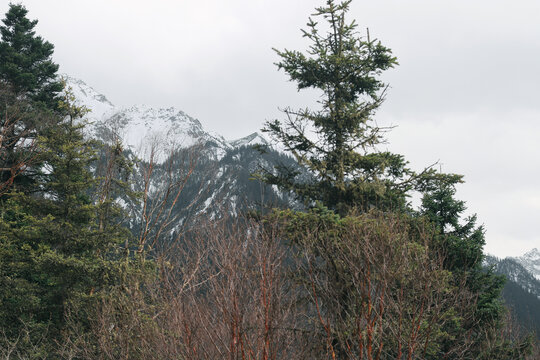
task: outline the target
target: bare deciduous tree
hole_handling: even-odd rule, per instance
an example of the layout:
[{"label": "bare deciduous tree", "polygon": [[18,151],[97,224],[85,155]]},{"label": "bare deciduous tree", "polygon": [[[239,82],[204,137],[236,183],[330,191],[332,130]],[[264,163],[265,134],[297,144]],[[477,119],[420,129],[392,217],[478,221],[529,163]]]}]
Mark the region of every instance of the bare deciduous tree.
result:
[{"label": "bare deciduous tree", "polygon": [[278,232],[264,230],[255,222],[224,219],[202,224],[193,232],[184,234],[181,239],[185,243],[172,249],[176,256],[157,262],[159,277],[148,277],[146,283],[138,279],[127,286],[118,288],[102,302],[92,322],[90,335],[73,330],[65,349],[77,349],[76,356],[84,358],[96,358],[96,351],[104,359],[153,359],[157,358],[170,359],[182,358],[197,359],[309,359],[307,343],[302,345],[303,337],[297,324],[299,319],[294,302],[294,290],[288,277],[286,261],[286,248],[272,235]]},{"label": "bare deciduous tree", "polygon": [[[433,233],[420,223],[411,229],[411,223],[399,215],[378,213],[374,212],[344,219],[339,225],[310,223],[305,227],[299,226],[300,234],[298,272],[304,288],[305,308],[300,312],[312,319],[307,323],[314,325],[305,329],[312,337],[311,342],[320,344],[319,359],[423,359],[438,353],[440,344],[446,335],[444,331],[457,317],[460,310],[476,301],[468,292],[452,287],[451,274],[443,269],[443,258],[429,251]],[[454,359],[470,345],[465,338],[452,340],[455,344],[449,357]]]}]

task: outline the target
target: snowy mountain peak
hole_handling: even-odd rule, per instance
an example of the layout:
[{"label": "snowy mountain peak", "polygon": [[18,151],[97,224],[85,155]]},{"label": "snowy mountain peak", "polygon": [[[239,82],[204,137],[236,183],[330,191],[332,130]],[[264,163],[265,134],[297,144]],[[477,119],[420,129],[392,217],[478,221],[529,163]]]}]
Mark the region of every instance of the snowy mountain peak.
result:
[{"label": "snowy mountain peak", "polygon": [[537,248],[533,248],[533,249],[523,255],[524,258],[536,259],[540,259],[540,252]]},{"label": "snowy mountain peak", "polygon": [[232,147],[249,146],[257,144],[268,145],[270,144],[268,140],[258,132],[255,132],[245,137],[235,140],[229,142],[229,143]]},{"label": "snowy mountain peak", "polygon": [[77,105],[83,105],[92,111],[86,116],[89,123],[86,132],[87,136],[107,140],[118,137],[122,140],[125,146],[133,151],[142,158],[147,158],[149,152],[155,152],[158,147],[161,154],[158,161],[163,161],[172,150],[180,148],[186,148],[196,145],[201,145],[209,155],[215,158],[221,158],[229,150],[237,147],[258,144],[270,144],[260,133],[255,133],[233,141],[228,141],[220,135],[205,130],[200,121],[173,107],[163,108],[155,108],[145,105],[135,105],[128,107],[118,107],[114,105],[102,94],[81,80],[64,74],[62,77],[77,99]]},{"label": "snowy mountain peak", "polygon": [[181,111],[172,107],[156,109],[145,105],[137,105],[124,109],[119,109],[108,119],[101,122],[102,127],[108,126],[113,128],[114,132],[122,138],[125,144],[140,155],[144,148],[149,146],[153,148],[157,146],[166,153],[178,148],[185,148],[200,144],[211,147],[215,156],[220,157],[228,145],[223,137],[215,136],[204,130],[200,122]]},{"label": "snowy mountain peak", "polygon": [[520,257],[516,258],[517,261],[533,275],[536,279],[540,280],[540,252],[536,247]]},{"label": "snowy mountain peak", "polygon": [[64,74],[60,77],[66,82],[66,86],[71,89],[77,101],[77,105],[83,105],[91,111],[89,117],[93,119],[100,119],[114,111],[115,107],[107,98],[106,96],[100,93],[80,79],[74,78]]}]

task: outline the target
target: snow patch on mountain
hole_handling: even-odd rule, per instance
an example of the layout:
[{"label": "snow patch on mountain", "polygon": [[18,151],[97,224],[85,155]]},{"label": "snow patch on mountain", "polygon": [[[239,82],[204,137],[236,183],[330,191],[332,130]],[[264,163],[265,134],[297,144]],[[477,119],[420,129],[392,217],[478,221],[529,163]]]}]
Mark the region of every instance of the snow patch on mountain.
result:
[{"label": "snow patch on mountain", "polygon": [[525,291],[534,295],[540,299],[540,281],[516,258],[508,257],[504,259],[499,259],[493,256],[488,255],[485,259],[485,263],[488,267],[493,266],[495,271],[496,272],[505,276],[508,280],[513,282],[520,286]]},{"label": "snow patch on mountain", "polygon": [[536,247],[522,256],[515,258],[523,267],[537,279],[540,280],[540,252]]},{"label": "snow patch on mountain", "polygon": [[257,144],[266,145],[270,145],[270,143],[264,136],[257,132],[255,132],[245,137],[235,140],[229,142],[230,145],[235,148],[237,147],[244,146],[252,146]]},{"label": "snow patch on mountain", "polygon": [[99,119],[100,120],[104,117],[112,115],[116,110],[115,106],[102,94],[98,93],[95,89],[88,85],[83,81],[64,74],[60,76],[66,83],[67,87],[71,90],[76,100],[76,105],[80,106],[84,106],[90,110],[90,112],[87,116],[88,119],[93,120]]},{"label": "snow patch on mountain", "polygon": [[228,141],[222,136],[204,129],[200,121],[173,107],[156,109],[145,105],[136,105],[129,107],[119,107],[114,105],[102,94],[81,80],[65,75],[61,76],[75,96],[77,105],[86,107],[92,111],[86,117],[89,122],[85,132],[88,137],[97,138],[107,141],[121,140],[124,146],[130,149],[138,156],[146,160],[152,156],[154,161],[163,162],[175,149],[199,146],[210,156],[216,159],[222,158],[227,151],[242,146],[248,146],[256,144],[269,145],[268,141],[258,132],[236,140]]}]

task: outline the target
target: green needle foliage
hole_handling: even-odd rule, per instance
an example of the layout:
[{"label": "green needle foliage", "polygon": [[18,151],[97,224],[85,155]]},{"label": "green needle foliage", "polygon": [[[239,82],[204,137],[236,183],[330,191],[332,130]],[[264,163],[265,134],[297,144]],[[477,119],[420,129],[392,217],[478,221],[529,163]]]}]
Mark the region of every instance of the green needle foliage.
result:
[{"label": "green needle foliage", "polygon": [[[87,329],[98,300],[107,294],[110,288],[123,282],[131,269],[131,259],[128,253],[130,233],[122,224],[123,211],[114,200],[120,191],[125,196],[132,196],[125,174],[131,174],[130,162],[124,159],[120,143],[111,149],[84,138],[83,134],[85,109],[74,105],[75,100],[69,89],[59,94],[65,85],[57,79],[58,66],[51,61],[54,46],[35,35],[33,29],[38,22],[27,19],[27,10],[21,5],[11,4],[0,29],[2,40],[0,44],[0,132],[0,171],[2,188],[0,200],[0,350],[11,349],[12,355],[24,358],[53,358],[58,343],[75,320],[79,329]],[[97,176],[89,170],[101,165],[106,168],[104,176]],[[110,153],[105,164],[98,162],[98,151]]]},{"label": "green needle foliage", "polygon": [[19,186],[19,191],[29,191],[41,175],[42,164],[36,146],[37,140],[44,130],[54,125],[58,118],[51,114],[58,111],[58,94],[64,87],[57,78],[58,65],[52,62],[54,46],[35,34],[34,28],[38,20],[30,20],[26,17],[28,12],[23,5],[10,4],[0,29],[1,38],[0,45],[0,96],[2,103],[0,110],[0,133],[2,150],[0,154],[0,183],[4,188],[13,183]]},{"label": "green needle foliage", "polygon": [[[525,354],[530,346],[530,339],[522,339],[516,342],[506,341],[499,333],[504,325],[506,310],[503,304],[501,295],[504,284],[504,277],[495,274],[491,269],[484,268],[483,264],[485,257],[483,250],[485,243],[485,232],[483,226],[476,226],[477,216],[462,217],[466,207],[465,202],[455,198],[456,190],[455,183],[442,183],[424,193],[420,213],[434,225],[438,233],[433,247],[443,255],[445,268],[452,272],[454,285],[465,289],[475,296],[475,300],[467,310],[468,314],[460,314],[468,320],[462,322],[460,327],[447,331],[456,333],[468,332],[473,344],[467,353],[472,357],[489,359],[500,358],[520,358],[502,354]],[[446,343],[445,348],[451,347],[452,343]]]},{"label": "green needle foliage", "polygon": [[[299,90],[310,88],[321,91],[320,110],[284,110],[286,120],[267,122],[264,130],[293,155],[309,176],[297,169],[281,167],[261,172],[262,180],[292,192],[308,206],[308,213],[283,211],[271,215],[284,217],[295,226],[287,226],[283,233],[301,257],[313,259],[312,268],[299,272],[299,281],[312,290],[312,306],[319,314],[313,314],[314,324],[319,318],[319,332],[326,335],[326,349],[339,358],[356,358],[369,348],[372,336],[381,336],[381,349],[395,341],[390,334],[376,334],[376,329],[369,330],[369,320],[359,332],[373,331],[364,345],[359,344],[358,352],[351,354],[351,319],[372,311],[368,299],[375,294],[368,291],[351,303],[351,296],[366,281],[387,291],[390,298],[406,308],[417,308],[426,302],[403,297],[406,290],[420,296],[419,290],[434,286],[431,276],[414,275],[419,284],[388,288],[389,280],[369,276],[388,267],[400,267],[400,272],[413,273],[419,268],[409,253],[368,264],[365,260],[342,261],[356,251],[355,246],[367,249],[381,246],[379,237],[351,239],[330,230],[359,221],[361,233],[370,226],[363,220],[382,210],[375,221],[388,222],[394,216],[405,216],[405,222],[411,224],[403,241],[422,239],[418,245],[426,256],[422,266],[435,274],[448,274],[447,283],[439,282],[440,287],[429,291],[433,294],[441,292],[438,300],[426,294],[426,299],[434,302],[428,308],[441,310],[427,324],[414,317],[424,312],[397,315],[410,323],[400,322],[394,334],[415,321],[420,321],[415,329],[426,331],[422,356],[419,348],[411,358],[462,358],[473,359],[494,358],[495,354],[524,354],[527,349],[527,341],[505,341],[500,334],[504,312],[500,297],[502,282],[500,278],[482,268],[484,239],[484,229],[476,226],[476,216],[463,220],[464,203],[454,199],[456,183],[461,182],[462,176],[436,173],[431,167],[418,174],[410,169],[403,156],[379,150],[385,130],[376,125],[373,116],[384,100],[387,87],[380,79],[380,74],[398,64],[390,50],[368,35],[360,37],[355,22],[345,20],[351,1],[326,0],[326,5],[318,8],[302,34],[311,44],[307,51],[275,50],[281,59],[277,64],[297,85]],[[406,202],[413,190],[424,194],[422,210],[418,213]],[[327,298],[318,305],[315,294],[327,292]],[[322,282],[313,276],[316,268],[327,282]],[[367,271],[366,275],[354,284],[355,275]],[[381,307],[376,314],[382,318],[389,314]],[[391,254],[390,248],[381,254]]]},{"label": "green needle foliage", "polygon": [[406,191],[419,187],[435,173],[430,169],[418,175],[408,168],[403,156],[384,151],[378,151],[377,146],[383,142],[384,130],[377,126],[372,117],[384,100],[387,87],[379,78],[383,71],[393,68],[398,63],[391,50],[369,36],[360,37],[355,21],[347,22],[345,18],[351,1],[338,3],[328,0],[326,6],[318,7],[314,15],[321,23],[311,17],[302,35],[312,43],[305,53],[291,50],[276,51],[282,60],[275,65],[288,74],[290,80],[296,82],[299,90],[311,88],[322,92],[319,110],[306,109],[302,110],[285,109],[286,120],[267,122],[263,130],[283,145],[312,176],[309,180],[302,180],[298,171],[283,167],[262,173],[263,181],[290,190],[309,205],[319,200],[329,208],[343,215],[352,207],[366,211],[372,207],[391,209],[403,209],[406,204]]},{"label": "green needle foliage", "polygon": [[[67,92],[64,99],[59,104],[59,110],[67,115],[54,126],[49,128],[40,140],[46,175],[43,181],[36,185],[36,190],[32,195],[14,192],[8,193],[0,212],[0,308],[0,326],[7,338],[16,339],[26,332],[29,344],[35,344],[43,337],[42,348],[52,352],[50,347],[59,339],[66,323],[66,309],[76,309],[78,319],[83,322],[90,305],[103,290],[119,281],[124,256],[120,249],[129,239],[129,232],[114,221],[111,210],[111,204],[95,203],[92,198],[98,181],[90,172],[90,165],[95,162],[95,144],[83,138],[82,130],[84,126],[82,118],[86,110],[72,105],[73,97]],[[106,225],[101,215],[102,211],[107,211]]]},{"label": "green needle foliage", "polygon": [[58,65],[52,61],[54,46],[39,36],[36,36],[34,29],[37,24],[38,20],[30,20],[26,17],[28,10],[22,5],[10,4],[9,10],[5,15],[2,26],[0,26],[1,39],[0,46],[0,81],[10,84],[16,93],[23,94],[31,100],[42,104],[51,109],[55,109],[58,102],[57,96],[62,89],[62,85],[57,79]]}]

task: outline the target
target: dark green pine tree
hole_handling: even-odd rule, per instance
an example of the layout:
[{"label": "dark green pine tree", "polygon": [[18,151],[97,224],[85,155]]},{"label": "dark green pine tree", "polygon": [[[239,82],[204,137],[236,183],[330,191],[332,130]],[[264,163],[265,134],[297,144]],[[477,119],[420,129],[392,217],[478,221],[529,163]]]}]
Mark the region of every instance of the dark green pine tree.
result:
[{"label": "dark green pine tree", "polygon": [[463,219],[463,214],[466,209],[465,202],[455,198],[456,191],[455,187],[455,183],[441,183],[423,194],[421,209],[421,214],[429,219],[436,227],[444,243],[440,246],[445,249],[445,268],[454,271],[469,271],[475,269],[481,269],[482,262],[484,258],[483,249],[485,242],[484,230],[483,226],[476,226],[477,217],[474,215]]},{"label": "dark green pine tree", "polygon": [[38,21],[27,19],[28,10],[23,5],[11,3],[0,28],[1,39],[0,46],[0,81],[11,86],[16,93],[26,96],[34,102],[42,104],[50,109],[56,109],[58,93],[62,90],[62,85],[57,78],[58,65],[52,61],[54,46],[39,36],[36,36],[34,29]]},{"label": "dark green pine tree", "polygon": [[267,122],[263,130],[271,135],[273,139],[282,144],[311,175],[311,179],[302,179],[299,172],[286,167],[280,167],[262,174],[263,181],[293,192],[308,204],[318,201],[343,215],[351,206],[364,211],[372,207],[398,209],[406,205],[406,192],[421,182],[421,178],[433,173],[430,169],[420,176],[409,169],[402,155],[377,150],[383,139],[384,130],[377,126],[373,119],[374,114],[384,100],[387,87],[380,79],[381,73],[395,66],[397,62],[390,50],[368,36],[360,37],[355,21],[349,22],[345,19],[351,1],[336,2],[328,0],[325,6],[317,8],[314,16],[321,19],[320,23],[311,18],[302,34],[312,43],[305,53],[298,51],[276,51],[281,59],[276,66],[288,74],[290,80],[296,82],[299,90],[311,88],[322,92],[319,110],[306,109],[302,110],[285,109],[286,120]]},{"label": "dark green pine tree", "polygon": [[[111,204],[106,205],[108,218],[104,220],[100,213],[106,210],[92,199],[98,181],[88,169],[96,162],[94,144],[84,139],[82,134],[84,109],[73,106],[71,96],[66,94],[65,100],[60,102],[60,110],[67,116],[54,127],[49,128],[42,141],[47,176],[43,182],[35,185],[39,189],[32,195],[11,192],[0,211],[0,326],[9,338],[18,338],[24,331],[29,331],[28,341],[34,343],[39,340],[47,350],[59,337],[65,323],[66,306],[70,304],[80,312],[84,313],[96,295],[110,284],[117,283],[121,256],[119,250],[129,237],[129,232],[114,222],[113,216],[118,211],[111,211]],[[77,314],[79,319],[84,319],[84,315]]]},{"label": "dark green pine tree", "polygon": [[[500,336],[500,330],[503,325],[505,310],[501,296],[504,284],[504,278],[483,265],[485,257],[483,250],[485,243],[485,232],[483,226],[476,226],[477,214],[464,218],[463,214],[466,209],[465,202],[455,198],[456,190],[455,185],[462,180],[456,178],[454,182],[441,183],[425,192],[422,199],[420,214],[428,218],[435,226],[437,230],[437,240],[434,244],[443,255],[445,269],[452,272],[455,286],[460,287],[465,286],[476,300],[468,310],[469,314],[461,314],[464,320],[459,328],[445,329],[451,333],[468,333],[473,344],[468,351],[468,355],[480,359],[488,359],[501,358],[501,354],[524,354],[527,349],[527,342],[526,338],[522,343],[514,343],[506,341]],[[453,346],[450,342],[445,346]]]},{"label": "dark green pine tree", "polygon": [[0,107],[0,135],[2,139],[0,146],[0,183],[4,190],[15,182],[21,191],[30,186],[32,182],[38,181],[41,167],[36,145],[40,134],[50,126],[54,126],[56,117],[49,113],[58,111],[58,94],[62,89],[62,85],[57,78],[58,65],[54,64],[51,59],[54,46],[35,34],[34,28],[38,20],[31,21],[26,16],[28,12],[24,6],[11,4],[0,28],[1,37],[0,46],[0,95],[3,101]]},{"label": "dark green pine tree", "polygon": [[41,175],[41,170],[39,166],[33,166],[40,162],[37,127],[45,127],[55,122],[55,116],[48,111],[36,107],[29,101],[22,98],[9,87],[0,82],[0,198],[15,184],[21,189]]}]

